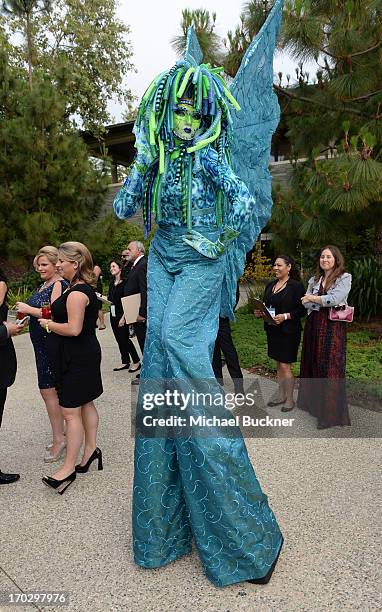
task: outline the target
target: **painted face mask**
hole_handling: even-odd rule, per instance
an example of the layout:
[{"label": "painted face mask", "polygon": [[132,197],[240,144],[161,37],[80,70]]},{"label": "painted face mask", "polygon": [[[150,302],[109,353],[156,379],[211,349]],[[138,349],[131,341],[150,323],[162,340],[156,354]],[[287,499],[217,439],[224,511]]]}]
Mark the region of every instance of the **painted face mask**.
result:
[{"label": "painted face mask", "polygon": [[192,105],[185,103],[180,103],[174,111],[174,126],[173,131],[175,135],[182,140],[187,141],[191,141],[194,137],[201,124],[201,113],[194,109]]}]

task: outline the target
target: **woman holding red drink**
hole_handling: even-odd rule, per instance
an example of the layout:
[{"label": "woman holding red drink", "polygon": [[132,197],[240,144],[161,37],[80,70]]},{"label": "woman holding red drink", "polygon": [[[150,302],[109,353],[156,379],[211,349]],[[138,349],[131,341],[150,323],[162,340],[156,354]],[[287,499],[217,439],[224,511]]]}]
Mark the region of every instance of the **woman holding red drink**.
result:
[{"label": "woman holding red drink", "polygon": [[[67,444],[64,464],[51,476],[47,476],[42,479],[44,484],[62,494],[76,478],[77,473],[86,473],[94,460],[98,465],[98,470],[103,470],[102,453],[97,446],[97,437],[99,418],[94,402],[103,392],[100,367],[101,363],[101,349],[95,332],[98,315],[98,302],[95,290],[96,282],[91,254],[84,244],[71,241],[59,245],[59,269],[63,277],[69,281],[69,286],[63,294],[52,303],[52,320],[39,319],[39,325],[49,333],[48,349],[55,365],[57,390],[60,404],[67,428]],[[76,461],[83,439],[84,445],[81,463],[76,465]]]},{"label": "woman holding red drink", "polygon": [[44,458],[44,462],[53,462],[59,460],[65,447],[64,422],[55,387],[55,379],[54,370],[48,355],[46,344],[47,333],[38,323],[39,318],[51,319],[51,305],[62,293],[69,284],[57,273],[56,265],[58,260],[58,250],[53,246],[46,246],[41,248],[34,259],[34,267],[39,273],[43,282],[30,297],[27,303],[17,302],[18,318],[22,319],[26,316],[31,316],[29,327],[31,340],[34,348],[40,393],[45,403],[52,428],[52,442],[47,448],[47,453]]}]

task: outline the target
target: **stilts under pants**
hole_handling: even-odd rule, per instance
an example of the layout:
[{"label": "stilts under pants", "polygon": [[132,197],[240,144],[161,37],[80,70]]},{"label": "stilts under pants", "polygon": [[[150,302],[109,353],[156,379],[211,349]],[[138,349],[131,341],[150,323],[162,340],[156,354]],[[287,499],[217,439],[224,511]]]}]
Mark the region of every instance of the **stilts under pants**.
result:
[{"label": "stilts under pants", "polygon": [[[137,438],[135,449],[135,470],[133,504],[133,527],[134,555],[136,563],[146,568],[156,568],[166,564],[189,552],[193,537],[207,577],[218,587],[265,576],[273,563],[281,546],[282,536],[274,515],[260,486],[248,457],[246,448],[239,429],[235,438],[223,438],[217,428],[212,437],[160,438]],[[148,325],[141,379],[215,379],[211,364],[212,352],[217,332],[224,259],[209,260],[182,243],[178,232],[159,229],[151,246],[148,270]],[[214,232],[208,232],[208,237],[214,241]]]}]

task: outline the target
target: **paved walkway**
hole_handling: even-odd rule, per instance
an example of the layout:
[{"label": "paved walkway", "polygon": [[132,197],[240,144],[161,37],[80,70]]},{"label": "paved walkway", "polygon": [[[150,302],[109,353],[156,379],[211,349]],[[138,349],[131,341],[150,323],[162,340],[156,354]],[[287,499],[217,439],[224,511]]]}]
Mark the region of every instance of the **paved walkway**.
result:
[{"label": "paved walkway", "polygon": [[[1,527],[0,556],[0,591],[67,591],[71,602],[63,610],[79,612],[176,612],[228,612],[253,610],[257,612],[349,610],[373,611],[382,609],[380,535],[381,439],[327,439],[322,431],[320,439],[265,438],[247,441],[250,455],[263,488],[268,495],[285,537],[285,545],[271,583],[262,587],[243,583],[220,589],[215,588],[204,575],[196,552],[160,570],[143,570],[133,564],[131,552],[131,488],[133,469],[133,443],[130,436],[129,407],[129,373],[114,373],[111,368],[118,363],[117,349],[109,329],[99,333],[103,351],[103,376],[105,392],[97,403],[101,418],[99,444],[104,454],[104,472],[93,471],[78,478],[62,497],[42,485],[40,476],[54,472],[54,467],[43,465],[44,446],[49,439],[49,426],[37,388],[33,354],[28,335],[16,339],[19,367],[16,383],[10,390],[0,441],[0,466],[4,471],[19,470],[22,475],[20,482],[0,488]],[[373,428],[380,427],[380,415],[352,408],[352,418],[371,421]],[[314,431],[313,419],[303,414],[308,431]],[[0,605],[0,611],[21,609]]]}]

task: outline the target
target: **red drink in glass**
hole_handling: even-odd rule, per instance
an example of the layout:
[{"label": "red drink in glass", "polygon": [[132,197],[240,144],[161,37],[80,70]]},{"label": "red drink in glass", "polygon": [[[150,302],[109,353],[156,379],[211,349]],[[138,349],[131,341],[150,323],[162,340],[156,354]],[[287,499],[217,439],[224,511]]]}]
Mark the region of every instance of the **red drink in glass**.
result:
[{"label": "red drink in glass", "polygon": [[25,313],[21,312],[22,311],[17,311],[17,319],[20,320],[24,319],[25,315],[26,317]]},{"label": "red drink in glass", "polygon": [[42,318],[47,319],[51,319],[51,306],[48,302],[48,304],[43,304],[41,308],[42,312]]}]

